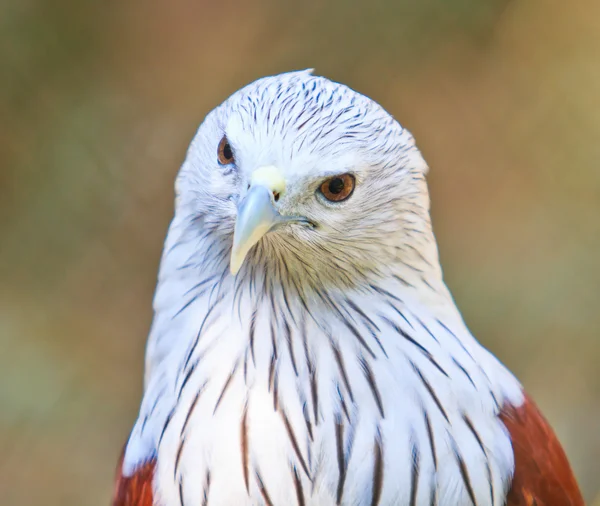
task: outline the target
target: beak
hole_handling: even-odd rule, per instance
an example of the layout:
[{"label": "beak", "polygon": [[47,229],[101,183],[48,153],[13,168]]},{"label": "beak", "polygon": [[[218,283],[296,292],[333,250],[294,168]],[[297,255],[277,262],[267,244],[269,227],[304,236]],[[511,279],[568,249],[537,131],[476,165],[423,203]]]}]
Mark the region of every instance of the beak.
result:
[{"label": "beak", "polygon": [[239,270],[249,250],[266,234],[277,226],[294,219],[282,217],[274,206],[273,193],[282,194],[285,190],[285,181],[276,167],[272,166],[264,166],[255,170],[252,176],[249,191],[238,207],[238,213],[234,233],[233,245],[230,262],[230,272],[235,275]]},{"label": "beak", "polygon": [[276,167],[272,166],[264,166],[255,170],[252,176],[249,190],[244,199],[239,203],[230,262],[230,271],[234,276],[239,271],[249,250],[267,233],[282,225],[290,223],[297,223],[310,226],[315,226],[306,218],[295,216],[282,216],[274,206],[274,194],[282,195],[285,191],[285,181]]},{"label": "beak", "polygon": [[235,226],[232,253],[231,251],[230,269],[231,273],[235,275],[239,270],[248,252],[260,239],[277,225],[285,221],[274,207],[272,200],[272,191],[268,188],[262,185],[252,186],[244,199],[240,204],[238,208],[238,214]]}]

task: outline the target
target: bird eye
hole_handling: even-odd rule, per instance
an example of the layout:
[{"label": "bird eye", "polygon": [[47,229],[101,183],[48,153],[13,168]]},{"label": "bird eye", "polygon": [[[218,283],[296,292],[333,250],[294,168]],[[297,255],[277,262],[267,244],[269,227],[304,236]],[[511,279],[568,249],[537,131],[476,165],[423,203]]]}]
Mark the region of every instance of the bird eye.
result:
[{"label": "bird eye", "polygon": [[226,165],[230,164],[234,162],[234,158],[232,150],[228,140],[224,135],[219,144],[218,149],[218,160],[221,165]]},{"label": "bird eye", "polygon": [[344,174],[342,175],[333,177],[323,182],[320,187],[320,192],[328,201],[335,202],[340,202],[349,198],[353,192],[355,185],[355,177],[350,174]]}]

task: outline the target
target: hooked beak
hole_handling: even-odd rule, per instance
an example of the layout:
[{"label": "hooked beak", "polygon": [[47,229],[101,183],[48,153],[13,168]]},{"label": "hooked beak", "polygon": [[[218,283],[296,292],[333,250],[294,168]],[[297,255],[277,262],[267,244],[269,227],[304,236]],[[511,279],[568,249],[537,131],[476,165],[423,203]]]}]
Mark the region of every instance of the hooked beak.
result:
[{"label": "hooked beak", "polygon": [[234,276],[239,271],[249,250],[266,234],[281,225],[288,223],[310,223],[305,218],[281,216],[274,205],[274,194],[282,194],[285,190],[285,182],[277,168],[272,166],[265,166],[258,169],[253,173],[250,188],[244,199],[239,203],[230,262],[230,271]]}]

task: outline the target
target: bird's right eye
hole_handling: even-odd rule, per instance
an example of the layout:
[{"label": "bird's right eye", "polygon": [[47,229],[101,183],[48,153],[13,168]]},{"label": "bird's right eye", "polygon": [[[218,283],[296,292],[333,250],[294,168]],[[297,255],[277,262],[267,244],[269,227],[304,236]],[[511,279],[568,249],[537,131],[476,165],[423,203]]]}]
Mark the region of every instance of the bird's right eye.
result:
[{"label": "bird's right eye", "polygon": [[218,162],[222,165],[226,165],[234,163],[234,157],[232,149],[228,140],[226,136],[223,136],[218,146]]}]

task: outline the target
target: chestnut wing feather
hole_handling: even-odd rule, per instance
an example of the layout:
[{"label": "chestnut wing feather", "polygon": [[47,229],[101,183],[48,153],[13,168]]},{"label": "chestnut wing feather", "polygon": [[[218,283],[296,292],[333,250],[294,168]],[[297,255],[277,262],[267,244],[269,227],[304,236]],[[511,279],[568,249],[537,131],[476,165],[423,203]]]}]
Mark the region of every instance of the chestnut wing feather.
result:
[{"label": "chestnut wing feather", "polygon": [[112,506],[153,506],[153,491],[152,484],[155,466],[155,460],[151,460],[140,466],[132,476],[127,477],[123,475],[122,470],[124,451],[123,451],[117,467],[114,493],[112,502]]},{"label": "chestnut wing feather", "polygon": [[524,404],[519,407],[505,406],[500,416],[510,434],[515,458],[515,472],[507,498],[506,506],[584,506],[584,501],[565,453],[554,432],[533,401],[526,395]]}]

